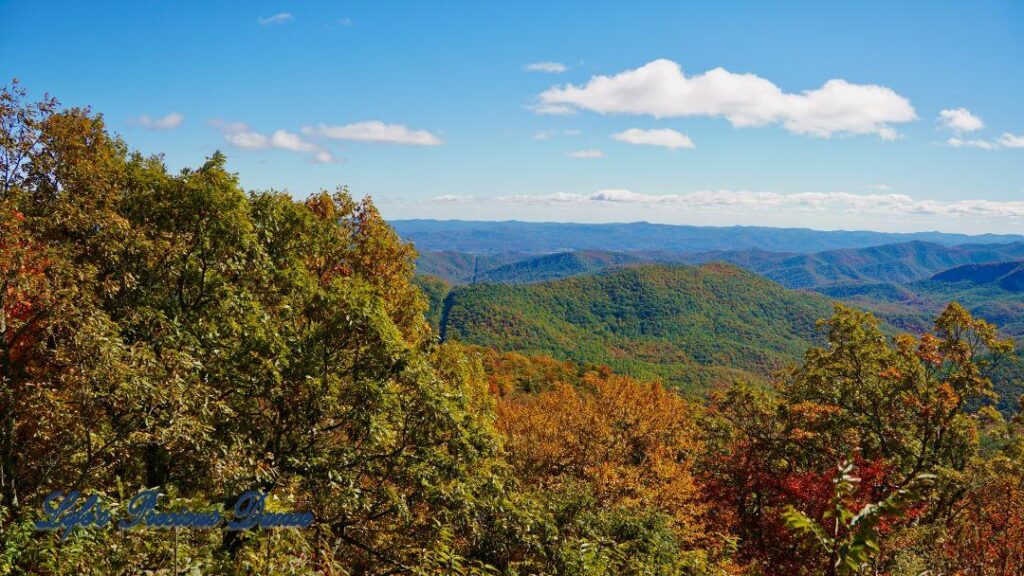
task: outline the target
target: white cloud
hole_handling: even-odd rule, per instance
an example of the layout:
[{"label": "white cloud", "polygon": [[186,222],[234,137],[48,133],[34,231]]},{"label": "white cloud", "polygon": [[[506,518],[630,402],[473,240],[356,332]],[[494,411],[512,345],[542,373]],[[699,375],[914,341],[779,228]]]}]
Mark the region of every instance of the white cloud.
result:
[{"label": "white cloud", "polygon": [[690,148],[694,148],[694,144],[689,137],[674,130],[670,129],[655,129],[647,130],[632,128],[613,135],[612,138],[619,141],[637,145],[647,145],[664,147],[669,149]]},{"label": "white cloud", "polygon": [[821,213],[866,214],[909,216],[1024,218],[1024,201],[965,200],[950,202],[934,200],[919,200],[903,194],[857,194],[846,192],[823,192],[789,193],[720,190],[675,194],[654,195],[638,193],[627,189],[604,189],[590,194],[582,194],[561,192],[545,195],[526,195],[502,196],[491,199],[499,204],[536,205],[569,205],[583,207],[610,206],[631,206],[652,207],[660,210],[675,209],[682,212],[689,210],[705,210],[726,211],[733,214],[746,210],[771,212],[790,211]]},{"label": "white cloud", "polygon": [[342,18],[338,20],[338,24],[345,27],[350,27],[354,25],[354,21],[351,18],[347,17],[346,18]]},{"label": "white cloud", "polygon": [[140,126],[153,130],[171,130],[180,126],[183,123],[184,117],[181,113],[171,113],[162,117],[152,117],[148,115],[142,115],[135,119],[134,123]]},{"label": "white cloud", "polygon": [[594,76],[583,86],[568,85],[552,87],[540,94],[538,104],[532,108],[540,114],[580,109],[606,114],[627,114],[663,117],[709,116],[726,118],[733,126],[744,127],[780,124],[791,132],[822,137],[838,135],[875,134],[887,140],[895,139],[898,135],[891,125],[915,120],[917,116],[908,100],[885,86],[853,84],[841,79],[831,79],[819,88],[798,93],[786,93],[770,81],[751,74],[738,74],[719,68],[688,78],[676,62],[660,59],[613,76]]},{"label": "white cloud", "polygon": [[946,127],[955,131],[958,133],[975,131],[985,127],[982,120],[964,108],[952,109],[942,110],[937,120]]},{"label": "white cloud", "polygon": [[552,194],[542,195],[512,195],[495,197],[493,201],[499,204],[511,205],[522,204],[563,205],[575,205],[587,202],[587,196],[575,193],[557,192]]},{"label": "white cloud", "polygon": [[442,204],[463,204],[471,202],[475,199],[470,195],[447,194],[434,197],[431,202]]},{"label": "white cloud", "polygon": [[867,187],[874,190],[886,192],[891,191],[891,186],[884,184],[874,184]]},{"label": "white cloud", "polygon": [[1024,148],[1024,135],[1015,135],[1007,132],[1002,135],[999,140],[999,145],[1005,148]]},{"label": "white cloud", "polygon": [[242,131],[225,133],[225,140],[236,147],[252,150],[262,150],[270,148],[270,138],[264,134],[246,130]]},{"label": "white cloud", "polygon": [[412,130],[401,124],[388,124],[378,121],[366,121],[344,125],[334,125],[320,124],[314,127],[310,126],[301,128],[304,135],[311,136],[315,135],[331,139],[405,145],[428,146],[437,146],[443,143],[441,139],[427,131],[421,130]]},{"label": "white cloud", "polygon": [[574,115],[578,112],[576,109],[570,106],[557,104],[540,104],[527,107],[537,114],[542,115],[567,116]]},{"label": "white cloud", "polygon": [[564,64],[556,62],[545,61],[543,62],[537,62],[528,64],[524,66],[524,70],[534,72],[554,73],[557,74],[566,72],[568,68]]},{"label": "white cloud", "polygon": [[577,129],[565,129],[560,131],[552,130],[543,130],[535,132],[533,138],[535,140],[546,140],[551,138],[560,134],[572,136],[581,134],[581,131]]},{"label": "white cloud", "polygon": [[956,137],[951,138],[946,141],[946,145],[956,148],[962,148],[967,147],[988,150],[992,150],[1020,148],[1024,148],[1024,135],[1016,135],[1007,132],[1002,134],[998,139],[994,140],[974,139],[970,140],[966,140]]},{"label": "white cloud", "polygon": [[258,18],[258,23],[263,26],[275,24],[280,24],[293,21],[294,17],[291,13],[284,12],[278,13],[268,17],[262,17]]},{"label": "white cloud", "polygon": [[226,141],[233,146],[247,150],[263,150],[276,149],[308,154],[314,163],[333,163],[337,161],[329,151],[314,143],[303,139],[300,135],[283,130],[276,130],[269,135],[251,130],[245,123],[237,122],[228,122],[218,119],[212,119],[210,124],[222,132]]},{"label": "white cloud", "polygon": [[969,147],[990,150],[994,150],[999,148],[998,143],[980,139],[966,140],[956,137],[946,140],[947,145],[956,148]]},{"label": "white cloud", "polygon": [[567,153],[567,156],[574,158],[581,159],[598,159],[606,157],[602,151],[594,149],[586,149],[584,150],[575,151]]}]

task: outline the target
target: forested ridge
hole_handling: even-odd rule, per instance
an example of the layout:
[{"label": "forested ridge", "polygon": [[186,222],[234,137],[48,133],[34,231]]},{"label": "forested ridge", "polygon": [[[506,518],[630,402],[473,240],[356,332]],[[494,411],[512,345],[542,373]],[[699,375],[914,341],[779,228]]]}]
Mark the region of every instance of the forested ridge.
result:
[{"label": "forested ridge", "polygon": [[[1015,344],[959,304],[945,304],[922,333],[893,335],[872,314],[792,291],[731,266],[641,267],[535,285],[450,288],[440,280],[414,279],[416,251],[382,219],[371,199],[356,200],[345,188],[297,199],[280,191],[244,191],[219,152],[197,167],[171,173],[160,157],[137,154],[89,109],[61,107],[55,100],[32,101],[16,82],[0,95],[0,574],[37,575],[107,574],[542,575],[1017,575],[1024,571],[1024,420],[999,414],[990,375],[1010,359]],[[46,495],[56,489],[95,494],[118,515],[132,493],[157,488],[162,509],[225,508],[246,490],[267,491],[269,511],[310,510],[316,518],[308,528],[224,530],[79,528],[67,533],[34,530]],[[746,375],[698,402],[667,387],[664,373],[631,370],[628,359],[677,350],[688,361],[703,359],[711,339],[722,352],[707,364]],[[474,341],[502,307],[522,316],[515,330],[491,329],[489,342]],[[578,352],[554,359],[531,346],[548,338]],[[564,322],[548,332],[530,316],[556,309]],[[449,299],[447,318],[427,315],[429,300]],[[440,342],[433,322],[460,335]]]},{"label": "forested ridge", "polygon": [[815,330],[815,321],[830,314],[831,302],[815,294],[794,292],[733,266],[718,263],[699,266],[637,266],[553,282],[516,286],[489,284],[453,288],[445,300],[441,328],[445,339],[493,347],[503,351],[542,353],[582,363],[607,364],[621,373],[642,377],[655,377],[672,386],[692,392],[739,380],[761,380],[788,362],[795,360],[821,335]]}]

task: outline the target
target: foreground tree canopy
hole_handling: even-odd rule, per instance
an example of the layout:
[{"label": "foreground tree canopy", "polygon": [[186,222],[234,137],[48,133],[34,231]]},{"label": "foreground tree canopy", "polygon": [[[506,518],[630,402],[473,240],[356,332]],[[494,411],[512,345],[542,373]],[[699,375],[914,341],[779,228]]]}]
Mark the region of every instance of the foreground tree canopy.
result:
[{"label": "foreground tree canopy", "polygon": [[[889,338],[871,315],[841,307],[824,326],[828,345],[808,351],[802,364],[771,376],[772,386],[738,386],[717,392],[706,404],[683,398],[658,384],[542,357],[437,342],[426,317],[426,298],[413,283],[414,250],[395,235],[368,198],[357,202],[344,189],[298,201],[281,191],[244,192],[218,152],[197,168],[171,174],[159,158],[135,154],[88,109],[64,109],[51,99],[31,103],[16,83],[0,95],[0,574],[458,574],[645,575],[940,574],[1009,575],[1024,572],[1024,437],[1021,424],[992,410],[991,370],[1014,348],[990,326],[952,303],[936,321],[934,334]],[[115,509],[143,487],[161,490],[161,507],[226,507],[248,489],[270,492],[270,510],[311,510],[317,519],[309,528],[231,533],[218,530],[74,530],[67,536],[33,530],[44,497],[55,488],[98,494]]]}]

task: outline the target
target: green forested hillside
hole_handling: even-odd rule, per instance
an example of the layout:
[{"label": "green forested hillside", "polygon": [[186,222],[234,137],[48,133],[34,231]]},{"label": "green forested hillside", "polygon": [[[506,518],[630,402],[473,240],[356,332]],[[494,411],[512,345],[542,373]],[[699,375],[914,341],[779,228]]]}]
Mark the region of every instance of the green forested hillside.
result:
[{"label": "green forested hillside", "polygon": [[625,252],[597,251],[582,251],[578,252],[565,252],[539,256],[503,265],[478,275],[477,282],[510,283],[525,283],[557,279],[588,273],[611,267],[637,263],[645,260],[644,256]]},{"label": "green forested hillside", "polygon": [[542,353],[583,363],[603,363],[630,375],[659,377],[669,384],[692,391],[739,379],[759,380],[773,369],[799,357],[816,338],[815,321],[832,313],[828,299],[817,295],[791,291],[747,271],[726,264],[709,264],[697,267],[639,266],[551,282],[518,286],[489,284],[454,288],[446,300],[441,329],[445,339],[528,353]]},{"label": "green forested hillside", "polygon": [[457,284],[474,282],[476,275],[511,262],[519,261],[530,257],[529,254],[518,252],[507,252],[482,254],[466,252],[444,251],[420,251],[416,261],[416,269],[418,273],[435,276],[448,282]]},{"label": "green forested hillside", "polygon": [[417,286],[423,293],[427,300],[428,308],[425,314],[426,319],[435,335],[439,332],[440,326],[441,313],[444,301],[451,289],[451,285],[443,279],[436,276],[421,274],[416,274],[413,279],[413,284]]}]

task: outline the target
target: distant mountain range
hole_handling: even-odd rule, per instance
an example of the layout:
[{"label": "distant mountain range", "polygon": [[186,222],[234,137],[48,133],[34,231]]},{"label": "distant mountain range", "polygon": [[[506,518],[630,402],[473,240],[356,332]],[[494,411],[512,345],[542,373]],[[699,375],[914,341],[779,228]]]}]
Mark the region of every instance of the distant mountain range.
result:
[{"label": "distant mountain range", "polygon": [[508,252],[489,254],[474,254],[455,252],[420,252],[418,272],[437,276],[455,284],[488,282],[501,283],[526,283],[568,277],[614,267],[643,263],[696,264],[719,261],[735,264],[791,288],[813,289],[837,284],[904,283],[928,278],[934,274],[963,264],[981,264],[1024,259],[1024,242],[951,246],[919,241],[855,249],[832,250],[809,254],[798,254],[755,249],[693,253],[660,250],[640,251],[589,250],[536,255]]},{"label": "distant mountain range", "polygon": [[964,264],[982,264],[1024,258],[1024,242],[988,244],[968,244],[952,246],[920,241],[913,241],[865,248],[832,250],[809,254],[780,254],[758,250],[700,254],[692,260],[698,262],[719,260],[727,261],[751,270],[791,288],[815,288],[838,284],[887,282],[904,283],[927,278],[938,272]]},{"label": "distant mountain range", "polygon": [[644,223],[588,224],[559,223],[415,220],[396,220],[390,222],[401,237],[414,242],[420,251],[450,251],[483,254],[522,252],[534,254],[583,250],[696,252],[756,249],[777,252],[815,252],[848,248],[859,248],[911,241],[920,241],[948,245],[971,243],[986,244],[1024,241],[1024,236],[987,234],[975,236],[935,232],[889,233],[866,231],[822,231],[807,229],[734,226],[724,227],[683,226]]}]

